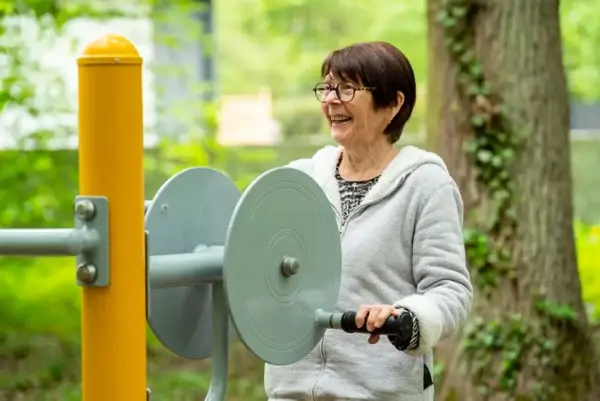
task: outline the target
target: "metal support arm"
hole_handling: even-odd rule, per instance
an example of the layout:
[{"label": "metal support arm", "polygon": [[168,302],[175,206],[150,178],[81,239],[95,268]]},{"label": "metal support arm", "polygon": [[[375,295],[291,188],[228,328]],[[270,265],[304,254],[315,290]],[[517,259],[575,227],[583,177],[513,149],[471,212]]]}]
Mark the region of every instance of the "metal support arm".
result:
[{"label": "metal support arm", "polygon": [[81,253],[94,250],[100,244],[100,235],[96,230],[62,229],[0,229],[0,254],[5,255],[33,256],[37,255],[50,256],[75,256]]},{"label": "metal support arm", "polygon": [[211,363],[211,380],[208,393],[204,401],[221,401],[225,400],[227,386],[228,370],[228,345],[229,313],[227,305],[227,300],[222,282],[213,283],[213,296],[212,333],[213,353]]},{"label": "metal support arm", "polygon": [[192,253],[165,255],[157,255],[149,257],[150,281],[151,288],[164,288],[182,286],[190,286],[202,283],[210,283],[222,280],[223,250],[223,246],[216,246],[212,247],[204,247]]}]

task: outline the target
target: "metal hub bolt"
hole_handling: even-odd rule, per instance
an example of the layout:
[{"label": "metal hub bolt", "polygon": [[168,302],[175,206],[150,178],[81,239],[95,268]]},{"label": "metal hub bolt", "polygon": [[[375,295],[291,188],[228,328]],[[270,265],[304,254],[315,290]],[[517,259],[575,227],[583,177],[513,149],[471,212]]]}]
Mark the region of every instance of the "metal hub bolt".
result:
[{"label": "metal hub bolt", "polygon": [[76,201],[74,206],[74,210],[75,216],[79,219],[86,221],[92,220],[95,214],[96,210],[94,203],[86,199]]},{"label": "metal hub bolt", "polygon": [[285,256],[282,261],[281,264],[281,271],[284,276],[287,277],[294,275],[298,272],[300,267],[299,262],[296,258],[287,256]]},{"label": "metal hub bolt", "polygon": [[84,263],[77,267],[76,275],[78,280],[84,283],[89,284],[93,283],[97,278],[97,270],[95,266],[91,264]]}]

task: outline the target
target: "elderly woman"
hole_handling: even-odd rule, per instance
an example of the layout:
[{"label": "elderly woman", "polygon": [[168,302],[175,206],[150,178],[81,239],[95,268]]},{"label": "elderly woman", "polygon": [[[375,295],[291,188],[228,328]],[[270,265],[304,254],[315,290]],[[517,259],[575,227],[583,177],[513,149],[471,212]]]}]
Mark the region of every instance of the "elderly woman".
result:
[{"label": "elderly woman", "polygon": [[410,146],[398,150],[394,145],[399,139],[415,105],[416,85],[411,65],[403,53],[387,42],[358,43],[335,51],[324,60],[321,70],[322,81],[313,89],[333,138],[338,145],[322,148],[312,158],[294,161],[290,165],[311,175],[322,187],[338,217],[342,248],[343,273],[337,311],[358,310],[356,324],[371,331],[381,326],[390,315],[409,317],[412,335],[402,338],[390,336],[381,340],[377,335],[348,334],[341,330],[328,330],[318,346],[303,360],[288,366],[265,366],[265,387],[269,400],[356,400],[433,401],[433,348],[440,341],[453,335],[465,321],[470,310],[473,291],[466,265],[462,228],[463,210],[461,195],[441,158],[432,153]]}]

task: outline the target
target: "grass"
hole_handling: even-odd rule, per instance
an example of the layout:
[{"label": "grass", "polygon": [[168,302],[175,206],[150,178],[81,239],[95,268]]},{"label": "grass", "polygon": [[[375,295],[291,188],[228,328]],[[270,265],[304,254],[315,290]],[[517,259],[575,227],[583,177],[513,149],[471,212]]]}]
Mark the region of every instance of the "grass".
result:
[{"label": "grass", "polygon": [[[62,259],[35,259],[33,263],[16,260],[5,260],[0,266],[0,357],[0,401],[80,401],[80,318],[79,289],[74,282],[74,260]],[[150,331],[148,337],[148,384],[155,400],[193,401],[204,398],[210,382],[209,361],[195,361],[177,357],[162,347]],[[239,343],[234,343],[231,350],[229,382],[227,399],[234,401],[265,400],[262,382],[262,364]]]},{"label": "grass", "polygon": [[[14,333],[10,335],[4,335],[0,342],[0,400],[7,401],[25,400],[30,401],[81,401],[79,375],[79,347],[75,342],[64,342],[52,337],[36,335],[24,335]],[[210,376],[208,372],[208,365],[205,361],[195,362],[181,359],[159,350],[151,353],[148,366],[148,385],[152,389],[153,399],[160,400],[195,401],[204,397],[210,382]],[[265,398],[262,386],[262,372],[246,368],[247,377],[241,376],[239,366],[230,373],[230,382],[227,400],[260,400]],[[237,344],[231,362],[235,368],[236,360],[245,359],[251,360]],[[260,367],[255,361],[251,361],[252,368]]]}]

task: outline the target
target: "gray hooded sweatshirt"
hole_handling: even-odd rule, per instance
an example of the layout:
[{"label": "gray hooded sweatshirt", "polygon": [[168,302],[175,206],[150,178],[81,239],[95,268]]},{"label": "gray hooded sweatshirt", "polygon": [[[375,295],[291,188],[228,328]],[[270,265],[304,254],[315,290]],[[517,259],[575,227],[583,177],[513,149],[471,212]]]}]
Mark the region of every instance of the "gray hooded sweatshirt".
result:
[{"label": "gray hooded sweatshirt", "polygon": [[377,344],[369,345],[366,334],[348,334],[340,330],[328,330],[318,345],[303,360],[287,366],[265,365],[265,390],[271,401],[346,400],[418,401],[433,401],[433,386],[423,389],[426,369],[433,374],[432,348],[440,341],[454,334],[465,321],[470,310],[473,291],[466,265],[462,228],[463,208],[460,193],[440,157],[412,146],[404,147],[386,169],[362,202],[341,226],[341,206],[335,171],[341,148],[330,146],[318,151],[312,158],[294,161],[289,165],[310,174],[326,193],[338,218],[342,245],[342,269],[341,289],[335,312],[357,310],[361,304],[390,304],[410,310],[418,318],[421,337],[418,348],[407,352],[397,350],[384,335]]}]

